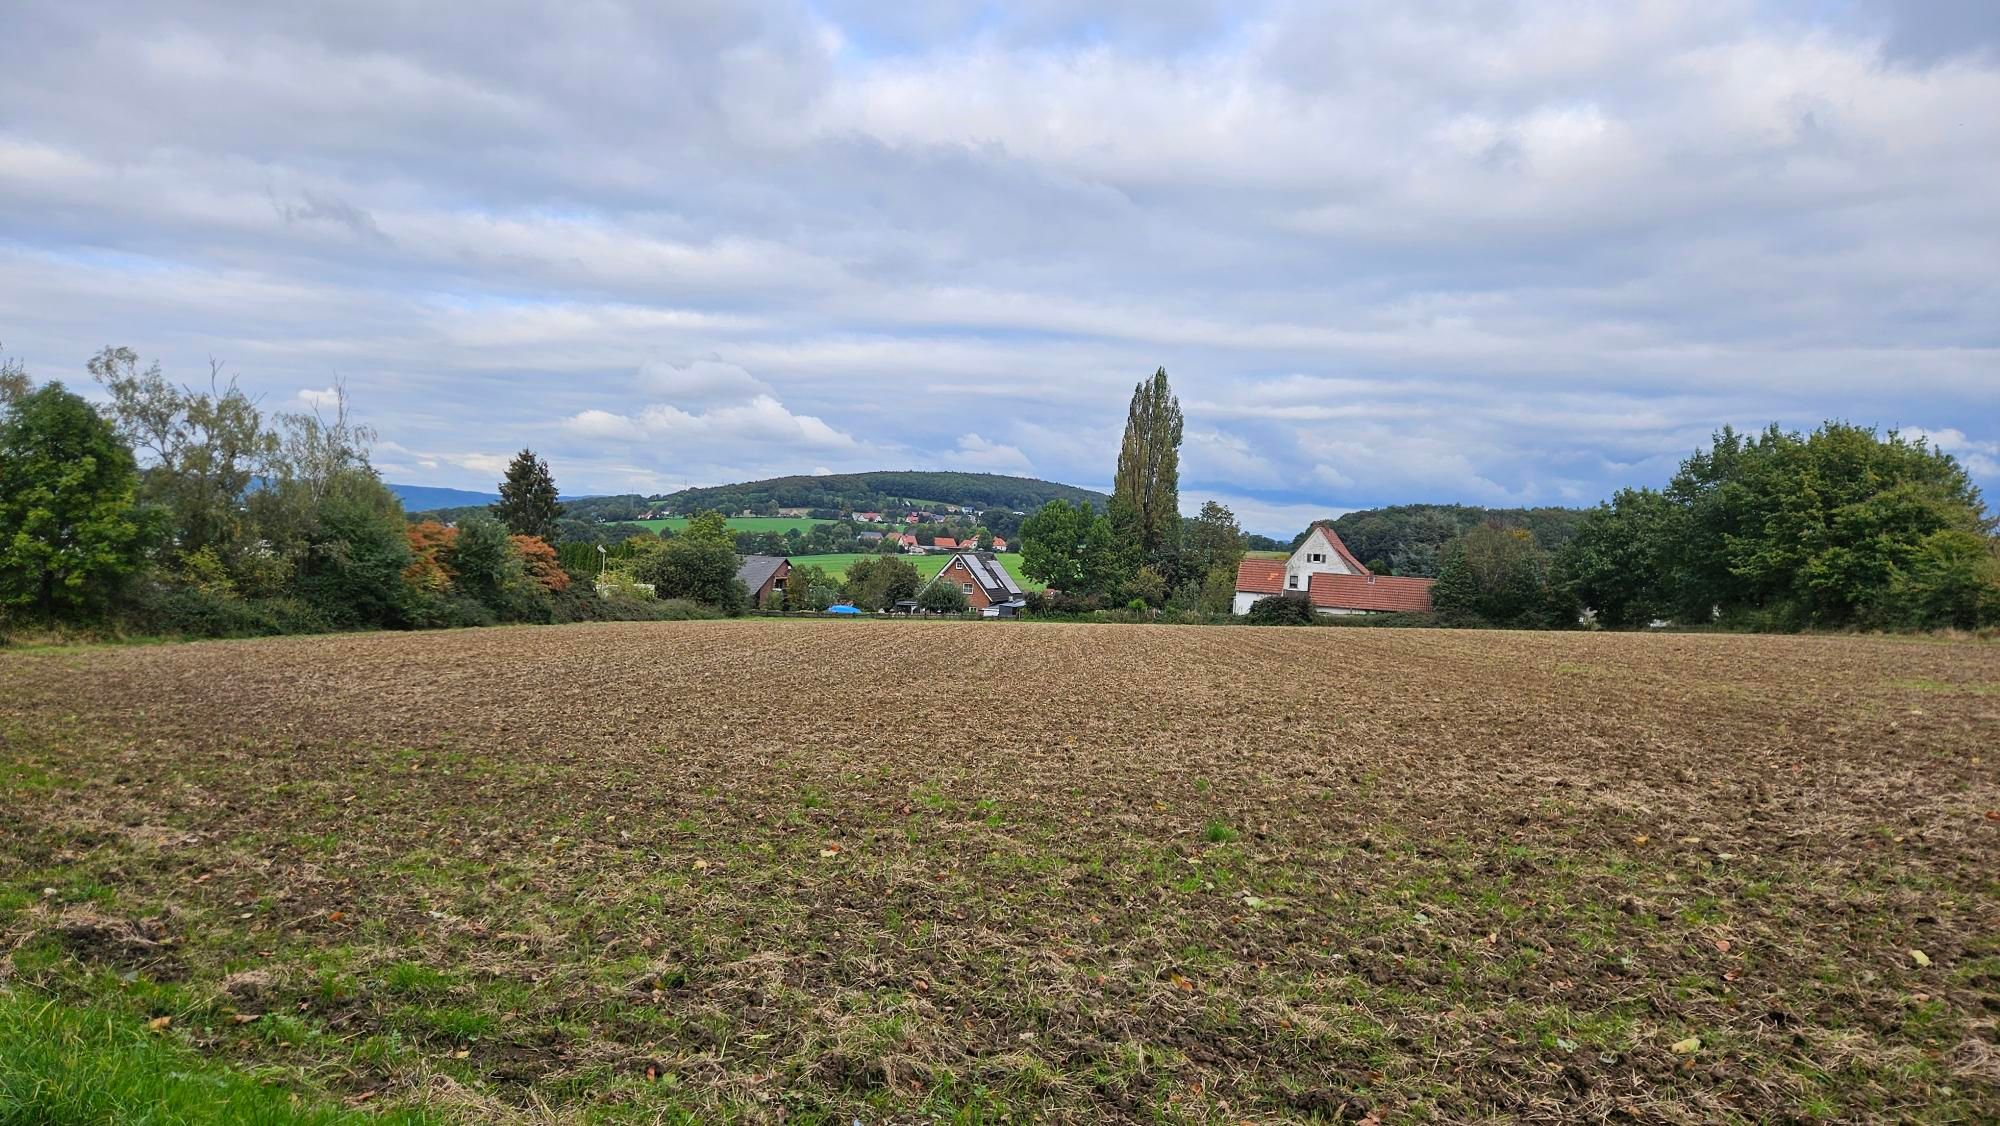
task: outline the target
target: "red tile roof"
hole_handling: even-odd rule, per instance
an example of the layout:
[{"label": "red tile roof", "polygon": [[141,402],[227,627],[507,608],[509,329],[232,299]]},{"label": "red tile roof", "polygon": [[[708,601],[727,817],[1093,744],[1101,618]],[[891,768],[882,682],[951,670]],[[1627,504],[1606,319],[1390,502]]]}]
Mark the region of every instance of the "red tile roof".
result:
[{"label": "red tile roof", "polygon": [[1308,534],[1314,529],[1322,530],[1336,553],[1351,566],[1356,573],[1365,576],[1372,572],[1358,559],[1344,543],[1334,529],[1330,521],[1320,520],[1309,527]]},{"label": "red tile roof", "polygon": [[954,549],[958,546],[956,541],[952,538],[948,537],[936,537],[933,542],[933,546],[945,549]]},{"label": "red tile roof", "polygon": [[1392,612],[1426,612],[1431,610],[1432,579],[1379,576],[1370,574],[1346,575],[1315,573],[1309,577],[1309,597],[1314,606],[1320,608]]},{"label": "red tile roof", "polygon": [[1286,562],[1281,560],[1246,558],[1240,562],[1235,589],[1239,591],[1269,594],[1284,593]]}]

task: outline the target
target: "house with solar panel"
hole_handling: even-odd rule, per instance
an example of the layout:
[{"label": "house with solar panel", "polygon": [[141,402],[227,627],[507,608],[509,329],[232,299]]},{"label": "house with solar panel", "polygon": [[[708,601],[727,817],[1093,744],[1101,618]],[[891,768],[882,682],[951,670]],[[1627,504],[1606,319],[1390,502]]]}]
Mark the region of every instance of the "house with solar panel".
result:
[{"label": "house with solar panel", "polygon": [[990,553],[957,552],[931,582],[951,582],[959,585],[971,607],[985,617],[1012,617],[1025,605],[1025,593],[1013,576]]},{"label": "house with solar panel", "polygon": [[1239,566],[1232,611],[1242,616],[1260,599],[1276,596],[1304,597],[1318,614],[1335,615],[1430,611],[1432,579],[1375,575],[1353,555],[1327,521],[1316,522],[1289,559],[1244,559]]}]

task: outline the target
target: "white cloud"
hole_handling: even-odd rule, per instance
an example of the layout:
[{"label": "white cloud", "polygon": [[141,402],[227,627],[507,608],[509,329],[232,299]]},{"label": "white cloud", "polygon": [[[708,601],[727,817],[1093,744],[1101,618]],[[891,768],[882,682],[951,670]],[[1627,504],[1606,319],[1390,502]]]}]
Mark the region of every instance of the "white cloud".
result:
[{"label": "white cloud", "polygon": [[679,365],[651,362],[641,366],[636,381],[638,391],[680,403],[696,403],[717,401],[739,402],[774,393],[769,385],[755,378],[741,366],[710,359]]},{"label": "white cloud", "polygon": [[770,395],[759,394],[746,403],[718,406],[695,414],[667,404],[649,404],[633,416],[597,409],[584,410],[564,421],[563,430],[578,437],[629,442],[658,441],[748,442],[842,449],[857,447],[855,438],[832,427],[818,417],[792,413]]},{"label": "white cloud", "polygon": [[300,389],[295,397],[300,404],[315,410],[330,410],[337,406],[339,401],[339,392],[337,388],[330,387],[323,389]]},{"label": "white cloud", "polygon": [[1339,489],[1348,489],[1354,486],[1354,479],[1332,465],[1321,463],[1315,465],[1312,470],[1312,480]]},{"label": "white cloud", "polygon": [[1246,438],[1214,429],[1185,429],[1182,462],[1183,475],[1191,479],[1233,483],[1261,487],[1274,487],[1283,483],[1278,470],[1269,459],[1252,448]]},{"label": "white cloud", "polygon": [[646,427],[633,419],[600,409],[589,409],[578,413],[564,422],[564,429],[576,437],[595,440],[626,441],[644,441],[647,436]]},{"label": "white cloud", "polygon": [[991,441],[974,432],[960,436],[949,458],[950,464],[977,471],[1027,474],[1032,472],[1031,461],[1018,447]]},{"label": "white cloud", "polygon": [[496,478],[503,475],[511,462],[511,455],[468,453],[443,455],[444,460],[461,468],[478,472]]}]

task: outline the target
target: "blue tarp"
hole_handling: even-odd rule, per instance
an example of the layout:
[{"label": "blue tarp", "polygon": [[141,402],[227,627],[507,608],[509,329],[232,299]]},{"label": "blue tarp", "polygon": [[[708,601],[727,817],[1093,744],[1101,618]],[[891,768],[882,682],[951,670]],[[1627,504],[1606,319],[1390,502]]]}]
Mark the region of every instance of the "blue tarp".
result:
[{"label": "blue tarp", "polygon": [[826,613],[834,614],[855,615],[862,613],[857,607],[849,605],[837,605],[829,608]]}]

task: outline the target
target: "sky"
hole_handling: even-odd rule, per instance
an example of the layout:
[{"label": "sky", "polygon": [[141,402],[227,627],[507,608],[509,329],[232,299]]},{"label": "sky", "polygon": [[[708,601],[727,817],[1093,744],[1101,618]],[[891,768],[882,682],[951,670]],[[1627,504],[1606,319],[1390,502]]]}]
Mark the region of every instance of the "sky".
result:
[{"label": "sky", "polygon": [[714,0],[519,2],[9,0],[0,24],[0,352],[82,391],[90,354],[120,344],[199,384],[215,359],[270,410],[311,410],[344,385],[387,480],[490,490],[514,450],[539,450],[565,493],[651,492],[794,473],[927,468],[1003,472],[1106,488],[1133,385],[1164,365],[1185,409],[1182,501],[1229,503],[1249,530],[1287,537],[1314,518],[1387,503],[1591,504],[1627,485],[1657,485],[1716,428],[1847,421],[1920,433],[1959,457],[1990,497],[2000,486],[2000,8],[1989,0],[1381,2]]}]

